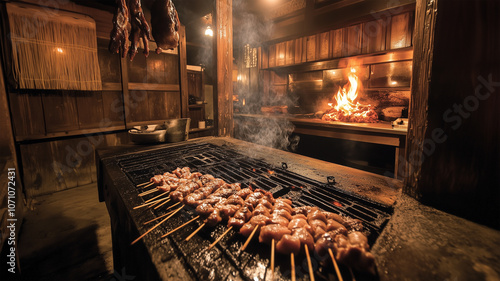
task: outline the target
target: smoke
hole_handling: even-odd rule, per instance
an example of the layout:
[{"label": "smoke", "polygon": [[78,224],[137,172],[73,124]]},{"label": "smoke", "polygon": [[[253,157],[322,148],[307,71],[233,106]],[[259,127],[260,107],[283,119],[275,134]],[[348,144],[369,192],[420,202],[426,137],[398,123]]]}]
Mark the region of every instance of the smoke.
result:
[{"label": "smoke", "polygon": [[[235,104],[235,112],[257,114],[252,117],[234,118],[237,137],[250,142],[265,146],[283,150],[296,150],[299,142],[298,136],[290,138],[295,126],[286,118],[282,118],[282,114],[270,116],[262,116],[261,107],[266,106],[275,106],[277,110],[286,106],[290,107],[297,103],[297,98],[287,94],[286,86],[274,87],[270,84],[269,96],[264,94],[264,88],[263,71],[259,71],[256,65],[249,66],[245,64],[245,46],[249,47],[256,55],[256,48],[260,47],[271,38],[273,27],[272,21],[266,19],[260,14],[254,13],[257,3],[243,0],[233,0],[233,24],[234,28],[233,43],[233,50],[238,74],[238,78],[234,88],[234,94],[238,96],[238,100]],[[254,151],[257,147],[250,147],[250,152]]]}]

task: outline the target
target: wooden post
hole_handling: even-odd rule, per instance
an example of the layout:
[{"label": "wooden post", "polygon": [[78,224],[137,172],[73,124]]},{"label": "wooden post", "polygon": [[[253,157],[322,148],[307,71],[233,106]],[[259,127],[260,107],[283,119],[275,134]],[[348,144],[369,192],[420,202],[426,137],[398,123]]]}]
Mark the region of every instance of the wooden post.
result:
[{"label": "wooden post", "polygon": [[214,84],[214,91],[217,95],[215,99],[216,114],[215,118],[217,127],[217,136],[233,136],[233,131],[234,127],[233,120],[233,104],[232,100],[233,92],[232,76],[233,58],[233,37],[232,14],[232,0],[215,0],[215,11],[214,24],[215,28],[214,49],[214,56],[216,60],[216,80]]},{"label": "wooden post", "polygon": [[500,107],[500,36],[500,17],[500,2],[493,1],[417,0],[416,8],[412,92],[406,156],[407,160],[404,192],[418,199],[422,202],[469,219],[496,227],[500,227],[500,119],[497,112]]},{"label": "wooden post", "polygon": [[187,62],[186,41],[186,35],[185,26],[181,25],[179,31],[179,37],[180,35],[179,42],[178,52],[179,58],[179,76],[181,96],[181,115],[184,119],[188,117],[188,94],[189,96],[188,87]]}]

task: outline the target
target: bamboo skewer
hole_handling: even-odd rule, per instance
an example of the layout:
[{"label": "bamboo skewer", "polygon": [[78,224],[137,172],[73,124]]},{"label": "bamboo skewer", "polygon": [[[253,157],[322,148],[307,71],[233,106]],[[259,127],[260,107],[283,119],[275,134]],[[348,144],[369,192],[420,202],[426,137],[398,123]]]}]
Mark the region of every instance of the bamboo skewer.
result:
[{"label": "bamboo skewer", "polygon": [[163,193],[150,199],[144,202],[146,203],[150,202],[154,200],[163,196],[167,195],[167,193]]},{"label": "bamboo skewer", "polygon": [[206,221],[200,225],[199,228],[198,228],[184,240],[187,242],[188,241],[198,232],[205,226],[206,222]]},{"label": "bamboo skewer", "polygon": [[[343,281],[343,280],[342,276],[338,267],[338,265],[335,258],[333,254],[333,252],[331,248],[329,248],[328,251],[332,260],[336,273],[338,277],[338,279],[339,281]],[[354,278],[353,279],[354,281]]]},{"label": "bamboo skewer", "polygon": [[248,238],[240,250],[243,251],[244,251],[250,242],[256,232],[259,227],[259,225],[257,225],[249,236]]},{"label": "bamboo skewer", "polygon": [[275,265],[274,267],[275,261],[275,240],[273,237],[272,241],[271,246],[271,280],[274,280],[274,271]]},{"label": "bamboo skewer", "polygon": [[174,209],[173,211],[171,211],[154,219],[151,220],[144,223],[143,225],[145,225],[158,220],[162,218],[171,214],[171,213],[175,211]]},{"label": "bamboo skewer", "polygon": [[[154,207],[155,210],[164,205],[170,201],[170,199],[168,199],[168,200],[162,203],[157,206]],[[179,201],[178,203],[180,203]]]},{"label": "bamboo skewer", "polygon": [[171,234],[185,226],[199,218],[201,216],[198,216],[194,218],[185,223],[171,231],[166,234],[164,234],[161,238],[165,237]]},{"label": "bamboo skewer", "polygon": [[291,280],[294,281],[296,280],[295,275],[295,268],[294,253],[291,253]]},{"label": "bamboo skewer", "polygon": [[348,267],[351,275],[352,281],[356,281],[354,274],[351,268],[352,267]]},{"label": "bamboo skewer", "polygon": [[157,192],[161,190],[159,188],[158,190],[155,186],[155,188],[153,188],[147,191],[140,193],[139,196],[141,197]]},{"label": "bamboo skewer", "polygon": [[169,219],[183,208],[185,207],[183,206],[182,206],[171,214],[166,218],[147,231],[136,239],[130,244],[132,245],[139,241],[140,240],[146,235],[153,230],[163,223]]},{"label": "bamboo skewer", "polygon": [[141,205],[135,207],[132,209],[138,209],[143,207],[150,206],[150,207],[159,203],[163,201],[167,200],[167,202],[171,199],[167,198],[162,198],[164,199],[155,200],[157,201],[152,201],[148,203],[145,203]]},{"label": "bamboo skewer", "polygon": [[180,204],[181,204],[181,202],[177,202],[177,203],[167,208],[166,210],[168,210]]},{"label": "bamboo skewer", "polygon": [[310,256],[309,252],[308,247],[309,246],[305,245],[305,250],[307,259],[308,267],[310,278],[311,281],[313,281],[315,280]]},{"label": "bamboo skewer", "polygon": [[150,182],[150,183],[146,185],[143,187],[141,188],[143,189],[153,185],[154,183],[155,182]]},{"label": "bamboo skewer", "polygon": [[137,187],[139,187],[152,183],[148,181],[149,182],[145,182],[137,185]]},{"label": "bamboo skewer", "polygon": [[219,237],[209,246],[207,250],[209,250],[215,246],[229,231],[234,227],[232,226],[230,227]]}]

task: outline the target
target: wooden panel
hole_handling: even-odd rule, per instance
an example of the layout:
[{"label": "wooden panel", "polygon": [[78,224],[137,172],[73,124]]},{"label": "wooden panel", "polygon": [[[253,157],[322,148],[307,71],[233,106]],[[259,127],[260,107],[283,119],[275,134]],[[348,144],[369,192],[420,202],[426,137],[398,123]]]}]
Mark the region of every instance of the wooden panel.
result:
[{"label": "wooden panel", "polygon": [[182,49],[179,56],[171,54],[160,54],[162,55],[165,62],[165,83],[168,84],[179,84],[179,74],[182,73],[179,69],[180,69],[180,65],[181,65],[185,66],[187,62],[187,58],[185,59],[180,56],[181,55],[185,55],[182,52]]},{"label": "wooden panel", "polygon": [[12,119],[16,136],[24,136],[45,134],[45,127],[43,107],[41,97],[39,94],[19,93],[10,93],[10,106],[12,114]]},{"label": "wooden panel", "polygon": [[362,42],[362,24],[358,24],[358,25],[351,26],[347,28],[347,34],[344,34],[344,39],[346,43],[346,50],[345,56],[349,56],[361,54]]},{"label": "wooden panel", "polygon": [[330,41],[329,37],[330,33],[328,32],[325,32],[318,34],[317,59],[328,59],[330,56],[330,49],[329,47]]},{"label": "wooden panel", "polygon": [[331,52],[331,57],[333,58],[337,58],[342,56],[344,43],[343,30],[345,29],[338,29],[330,31],[330,38],[331,44],[330,42]]},{"label": "wooden panel", "polygon": [[125,59],[128,72],[128,82],[139,83],[147,83],[147,64],[145,56],[141,53],[138,53],[135,57],[133,61],[127,59],[126,61]]},{"label": "wooden panel", "polygon": [[295,63],[295,40],[290,40],[286,42],[286,61],[286,65],[290,65]]},{"label": "wooden panel", "polygon": [[133,90],[156,91],[179,91],[180,89],[179,85],[177,84],[162,84],[142,83],[130,83],[128,84],[129,90]]},{"label": "wooden panel", "polygon": [[46,129],[48,133],[75,130],[79,129],[78,115],[76,101],[74,92],[66,91],[55,91],[53,92],[42,94],[42,99],[44,111],[44,115],[46,124]]},{"label": "wooden panel", "polygon": [[316,60],[316,35],[311,35],[313,36],[309,36],[305,37],[307,41],[306,46],[306,60],[308,61],[312,61]]},{"label": "wooden panel", "polygon": [[97,38],[98,46],[98,57],[101,76],[101,81],[104,83],[120,83],[121,81],[120,60],[120,56],[117,54],[111,54],[108,49],[108,44],[109,40]]},{"label": "wooden panel", "polygon": [[145,121],[149,120],[149,104],[147,101],[149,92],[145,91],[141,91],[131,90],[130,93],[130,99],[128,105],[129,114],[126,116],[127,123]]},{"label": "wooden panel", "polygon": [[263,46],[265,47],[262,47],[261,58],[261,65],[262,69],[265,69],[269,67],[269,50],[267,46]]},{"label": "wooden panel", "polygon": [[166,92],[149,92],[148,94],[149,112],[148,110],[149,114],[148,120],[161,120],[168,119],[167,109],[168,107],[166,99],[167,97]]},{"label": "wooden panel", "polygon": [[303,57],[303,38],[299,38],[295,40],[295,45],[294,49],[295,53],[295,57],[294,60],[296,64],[298,64],[304,62],[305,59]]},{"label": "wooden panel", "polygon": [[117,91],[113,92],[105,92],[102,94],[103,106],[103,115],[106,122],[102,122],[107,125],[112,126],[124,125],[124,120],[123,97],[122,93]]},{"label": "wooden panel", "polygon": [[204,106],[200,106],[202,107],[190,107],[189,117],[191,118],[190,129],[198,128],[198,122],[201,121],[205,120],[205,115]]},{"label": "wooden panel", "polygon": [[53,159],[50,143],[44,141],[44,143],[21,145],[20,148],[23,170],[23,179],[28,199],[38,195],[64,189],[65,187],[63,180],[57,180],[64,176],[64,172],[70,172],[73,170],[68,167],[64,161],[53,162],[52,157]]},{"label": "wooden panel", "polygon": [[103,101],[101,92],[80,92],[76,97],[76,101],[78,113],[79,127],[80,129],[99,128],[100,125],[104,117],[103,108]]},{"label": "wooden panel", "polygon": [[282,42],[277,44],[277,66],[284,66],[285,64],[286,46],[286,42]]},{"label": "wooden panel", "polygon": [[273,45],[269,46],[269,67],[275,67],[277,65],[276,62],[276,50],[277,45]]},{"label": "wooden panel", "polygon": [[270,77],[270,71],[261,71],[259,72],[260,80],[262,83],[260,88],[262,95],[262,100],[264,105],[267,105],[269,101],[269,97]]},{"label": "wooden panel", "polygon": [[203,100],[203,93],[202,76],[202,72],[198,72],[188,71],[188,91],[189,95],[195,96],[197,98],[201,100]]},{"label": "wooden panel", "polygon": [[377,52],[385,50],[386,40],[386,21],[382,20],[371,21],[363,24],[363,44],[362,53],[370,53]]},{"label": "wooden panel", "polygon": [[390,44],[390,48],[393,49],[403,48],[411,46],[411,31],[412,27],[410,24],[410,13],[406,13],[398,15],[392,17],[391,21]]},{"label": "wooden panel", "polygon": [[162,54],[158,55],[152,55],[150,56],[146,59],[147,69],[145,69],[147,73],[147,83],[158,84],[166,84],[166,72],[167,68],[166,67],[164,58]]}]

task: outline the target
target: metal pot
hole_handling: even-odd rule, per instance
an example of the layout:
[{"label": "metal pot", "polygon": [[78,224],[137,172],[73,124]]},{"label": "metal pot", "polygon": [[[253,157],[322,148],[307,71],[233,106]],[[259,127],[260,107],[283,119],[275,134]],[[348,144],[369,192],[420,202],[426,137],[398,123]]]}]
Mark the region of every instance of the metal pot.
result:
[{"label": "metal pot", "polygon": [[175,142],[184,141],[188,139],[190,124],[191,119],[189,118],[182,118],[178,119],[173,119],[167,120],[163,123],[166,129],[165,141],[168,142]]}]

